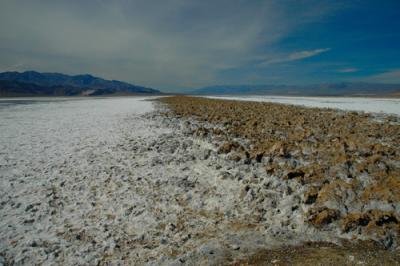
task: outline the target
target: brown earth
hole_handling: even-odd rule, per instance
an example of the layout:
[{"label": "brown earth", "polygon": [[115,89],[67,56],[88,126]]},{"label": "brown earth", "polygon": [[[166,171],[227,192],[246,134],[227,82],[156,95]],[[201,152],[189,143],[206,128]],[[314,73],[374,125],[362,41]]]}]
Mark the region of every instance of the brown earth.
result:
[{"label": "brown earth", "polygon": [[400,118],[393,116],[382,116],[378,118],[370,114],[340,111],[331,109],[309,108],[272,103],[251,102],[209,99],[196,97],[175,96],[160,99],[170,108],[171,112],[166,114],[198,121],[200,125],[191,133],[200,137],[211,136],[220,141],[219,153],[227,154],[229,158],[237,162],[246,164],[255,163],[263,164],[267,173],[286,180],[293,179],[309,189],[304,195],[304,204],[309,206],[309,211],[305,215],[304,220],[317,228],[323,228],[332,224],[340,228],[342,232],[366,236],[374,240],[380,240],[387,247],[397,245],[400,229],[399,205],[400,199]]},{"label": "brown earth", "polygon": [[337,246],[329,243],[305,243],[301,246],[289,246],[271,250],[262,250],[250,256],[241,259],[231,264],[232,266],[247,265],[308,265],[312,266],[317,265],[400,265],[400,252],[393,252],[383,249],[375,243],[369,242],[362,242],[355,244],[347,242],[341,246]]}]

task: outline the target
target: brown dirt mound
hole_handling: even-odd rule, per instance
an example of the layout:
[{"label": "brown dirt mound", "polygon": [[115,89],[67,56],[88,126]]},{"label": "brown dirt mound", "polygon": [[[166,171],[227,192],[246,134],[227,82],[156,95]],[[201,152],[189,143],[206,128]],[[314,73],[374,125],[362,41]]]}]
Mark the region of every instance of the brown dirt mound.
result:
[{"label": "brown dirt mound", "polygon": [[[250,102],[208,99],[196,97],[175,96],[161,99],[161,102],[166,103],[174,116],[192,118],[204,125],[215,125],[211,127],[198,128],[193,134],[203,137],[216,134],[222,140],[219,152],[240,163],[263,163],[268,174],[278,176],[284,179],[293,179],[310,189],[304,194],[304,203],[311,206],[305,218],[306,221],[318,227],[334,223],[341,225],[344,232],[360,229],[366,234],[377,235],[384,235],[390,232],[396,235],[400,232],[400,220],[398,209],[400,198],[400,126],[399,118],[388,116],[381,121],[375,121],[373,115],[328,109],[310,108],[272,103]],[[351,209],[355,206],[366,210],[358,212]],[[383,205],[392,207],[395,211],[384,210]],[[238,139],[247,140],[239,144]]]},{"label": "brown dirt mound", "polygon": [[245,258],[238,260],[230,265],[234,266],[245,265],[324,265],[400,265],[400,253],[396,253],[383,249],[374,243],[368,242],[361,242],[355,245],[351,243],[345,243],[341,246],[337,246],[329,243],[306,243],[301,246],[297,246],[293,247],[289,246],[277,249],[269,250],[261,250],[258,252]]}]

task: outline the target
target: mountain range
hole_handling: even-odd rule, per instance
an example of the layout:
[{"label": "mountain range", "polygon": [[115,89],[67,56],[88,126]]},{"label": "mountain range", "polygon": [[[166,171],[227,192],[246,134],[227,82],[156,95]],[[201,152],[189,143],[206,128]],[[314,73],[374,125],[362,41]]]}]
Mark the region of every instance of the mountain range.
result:
[{"label": "mountain range", "polygon": [[191,94],[200,95],[222,95],[226,94],[243,95],[247,94],[260,95],[277,95],[300,96],[396,96],[400,95],[400,84],[364,83],[366,82],[343,82],[339,83],[328,83],[304,86],[286,85],[232,85],[210,86],[197,89],[191,91]]},{"label": "mountain range", "polygon": [[114,80],[107,80],[87,74],[83,75],[77,75],[73,76],[59,73],[42,73],[34,71],[28,71],[24,72],[6,72],[0,73],[0,97],[25,96],[87,96],[110,95],[122,95],[145,94],[158,94],[162,93],[158,90],[141,86],[133,85],[125,82]]},{"label": "mountain range", "polygon": [[[74,76],[58,73],[42,73],[34,71],[27,71],[25,72],[6,72],[0,73],[0,97],[29,96],[85,96],[118,95],[131,95],[162,94],[159,90],[130,84],[125,82],[114,80],[107,80],[87,74]],[[365,82],[342,82],[340,83],[327,83],[301,86],[291,85],[229,85],[209,86],[187,91],[186,94],[203,95],[265,95],[312,96],[400,96],[400,84],[367,83]]]}]

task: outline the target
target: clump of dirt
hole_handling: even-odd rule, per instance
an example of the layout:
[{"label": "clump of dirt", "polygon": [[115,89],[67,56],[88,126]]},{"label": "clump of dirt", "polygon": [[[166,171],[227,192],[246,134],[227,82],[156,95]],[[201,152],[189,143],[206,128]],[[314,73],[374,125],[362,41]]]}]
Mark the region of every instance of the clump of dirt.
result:
[{"label": "clump of dirt", "polygon": [[[333,226],[339,228],[343,234],[350,233],[384,241],[398,237],[400,228],[400,118],[390,116],[390,119],[375,119],[374,115],[362,113],[340,111],[331,109],[309,108],[272,103],[250,102],[210,99],[195,97],[176,96],[163,98],[160,101],[168,105],[173,116],[196,120],[200,126],[191,132],[196,136],[217,138],[219,145],[218,152],[239,164],[260,164],[268,175],[279,177],[283,180],[298,182],[305,191],[303,197],[304,221],[320,229]],[[390,240],[389,246],[394,243]]]},{"label": "clump of dirt", "polygon": [[322,227],[322,226],[330,223],[338,219],[339,217],[339,213],[338,211],[334,209],[324,208],[319,208],[315,209],[310,209],[309,214],[308,212],[309,219],[307,220],[317,227]]},{"label": "clump of dirt", "polygon": [[373,210],[363,213],[351,213],[346,216],[342,221],[343,225],[343,231],[347,232],[361,226],[366,228],[364,229],[370,231],[370,230],[377,231],[377,226],[379,229],[379,233],[383,234],[389,229],[397,230],[397,233],[399,233],[399,226],[398,226],[400,222],[394,212],[390,211]]}]

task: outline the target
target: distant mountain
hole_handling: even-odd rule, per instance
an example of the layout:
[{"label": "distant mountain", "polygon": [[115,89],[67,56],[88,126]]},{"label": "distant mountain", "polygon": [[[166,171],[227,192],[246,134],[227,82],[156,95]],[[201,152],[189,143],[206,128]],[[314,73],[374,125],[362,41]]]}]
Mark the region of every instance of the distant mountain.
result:
[{"label": "distant mountain", "polygon": [[142,94],[159,94],[160,91],[115,80],[107,80],[87,74],[83,75],[77,75],[73,76],[57,73],[41,73],[33,71],[28,71],[24,72],[6,72],[0,73],[0,97],[13,96],[74,96],[81,95],[85,96],[106,95],[119,95]]},{"label": "distant mountain", "polygon": [[242,94],[269,95],[282,95],[305,96],[374,96],[397,95],[400,93],[400,84],[384,84],[357,82],[344,82],[340,83],[329,83],[305,86],[283,85],[229,85],[204,87],[191,91],[191,94],[202,95],[213,95],[234,94],[238,95]]}]

